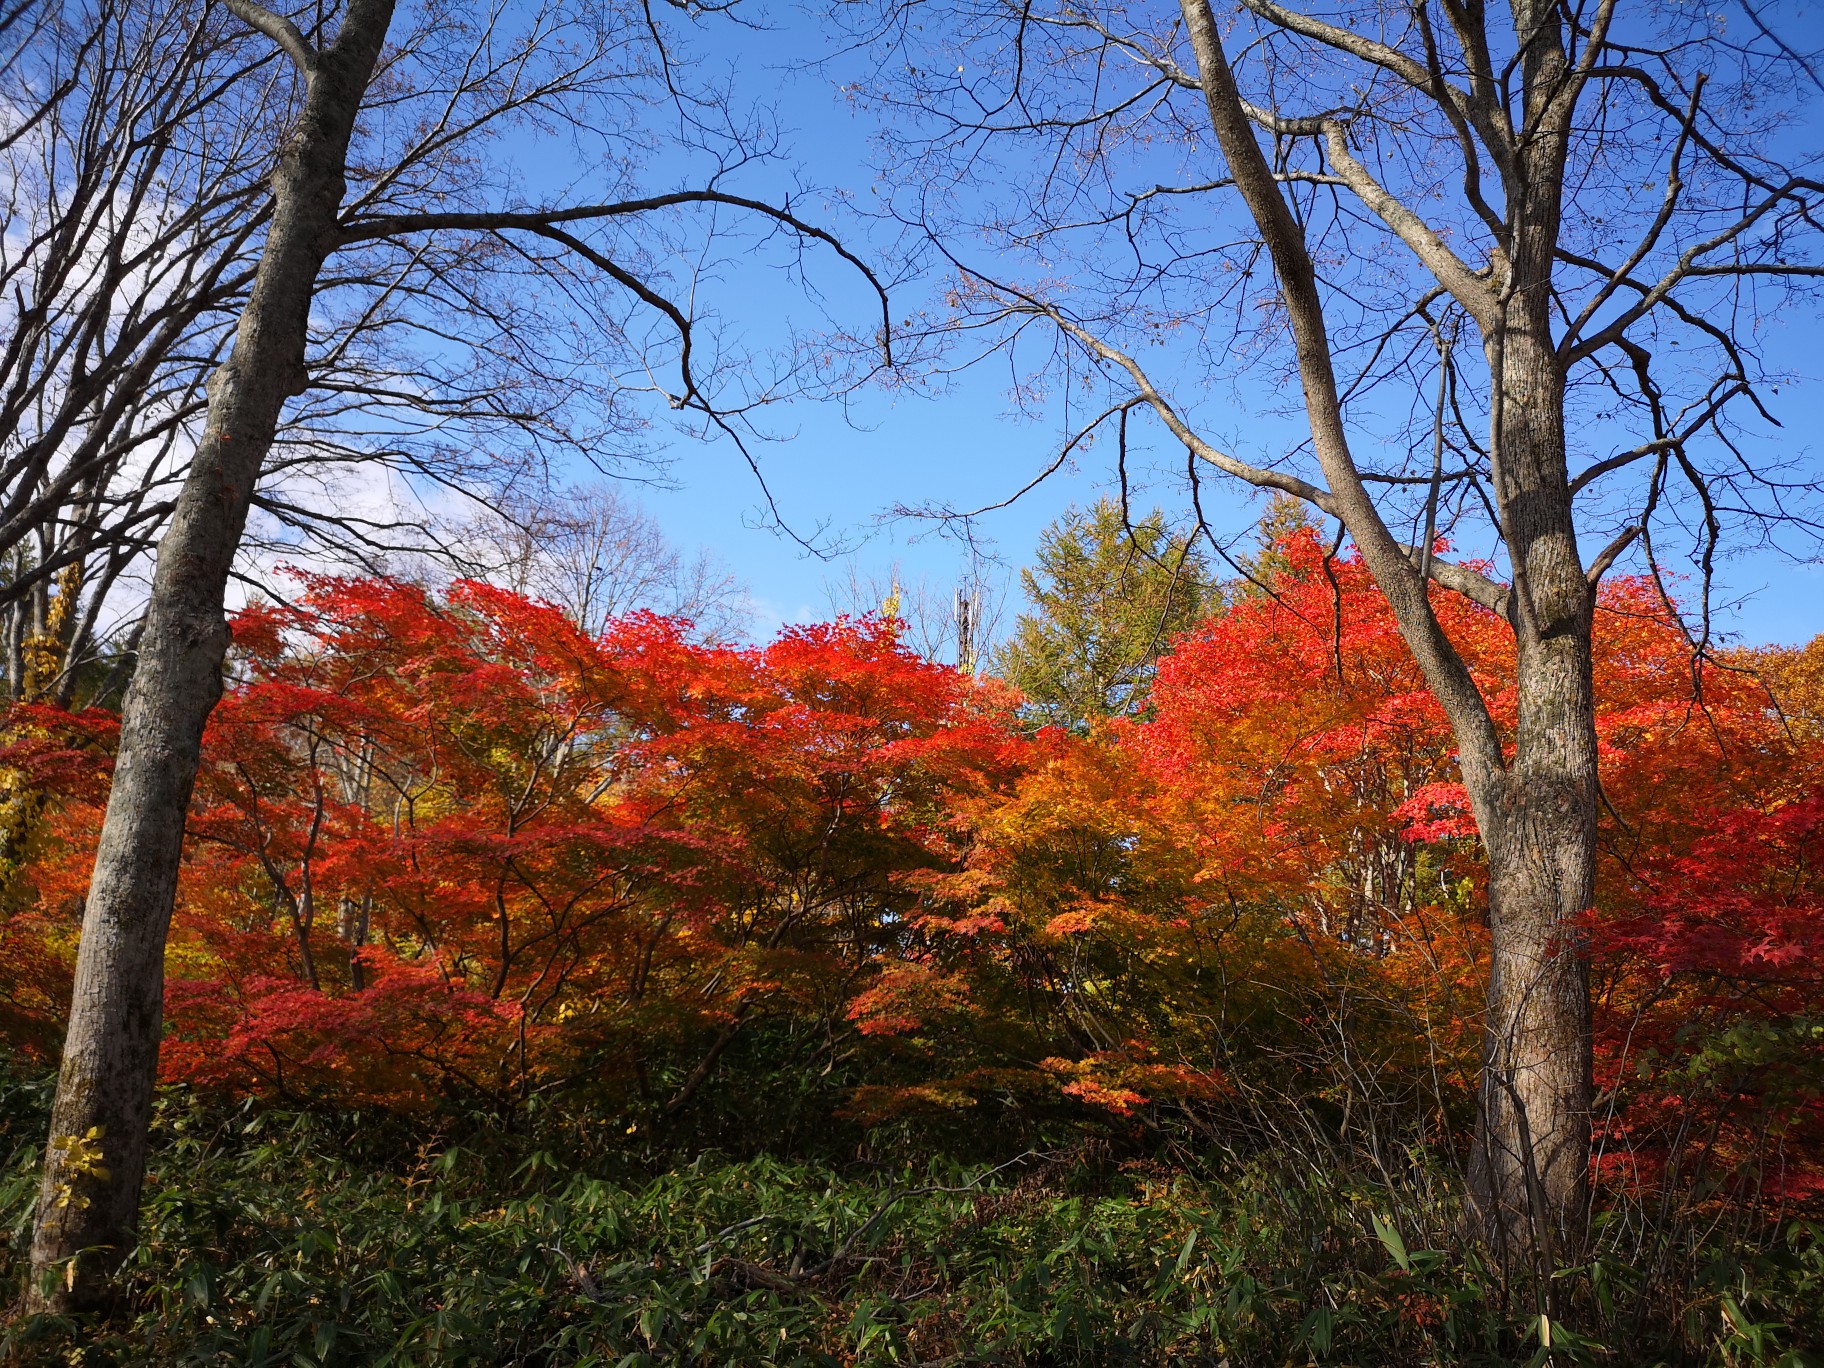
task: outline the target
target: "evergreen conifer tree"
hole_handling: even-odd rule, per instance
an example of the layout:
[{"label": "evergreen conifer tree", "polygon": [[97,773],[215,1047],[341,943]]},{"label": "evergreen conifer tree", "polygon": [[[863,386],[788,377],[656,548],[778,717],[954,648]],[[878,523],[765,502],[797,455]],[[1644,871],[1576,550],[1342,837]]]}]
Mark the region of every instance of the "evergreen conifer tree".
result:
[{"label": "evergreen conifer tree", "polygon": [[1223,600],[1190,536],[1170,531],[1158,509],[1131,524],[1121,503],[1102,497],[1087,509],[1071,509],[1042,534],[1036,565],[1021,572],[1028,608],[994,658],[994,672],[1023,691],[1034,718],[1080,730],[1101,718],[1143,712],[1155,664],[1177,636],[1219,609]]}]

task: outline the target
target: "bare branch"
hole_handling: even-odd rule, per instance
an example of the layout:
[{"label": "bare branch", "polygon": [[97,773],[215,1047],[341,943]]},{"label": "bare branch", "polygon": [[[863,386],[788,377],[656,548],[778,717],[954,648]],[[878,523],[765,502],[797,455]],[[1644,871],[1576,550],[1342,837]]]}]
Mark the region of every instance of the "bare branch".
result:
[{"label": "bare branch", "polygon": [[892,366],[890,304],[885,286],[873,269],[832,233],[799,217],[789,208],[716,190],[689,190],[602,204],[513,211],[432,212],[404,215],[357,217],[337,225],[340,243],[348,245],[367,240],[453,230],[496,232],[520,230],[544,233],[561,226],[637,215],[688,205],[723,205],[747,210],[777,222],[800,235],[823,243],[862,275],[879,298],[882,320],[880,343],[886,365]]},{"label": "bare branch", "polygon": [[268,9],[252,0],[225,0],[226,7],[250,26],[273,40],[306,78],[313,76],[318,69],[319,55],[308,43],[301,32],[291,20]]},{"label": "bare branch", "polygon": [[1424,266],[1486,331],[1495,327],[1498,301],[1487,280],[1470,269],[1419,216],[1379,184],[1355,157],[1348,146],[1347,128],[1337,120],[1324,120],[1322,126],[1330,159],[1342,181],[1417,255]]},{"label": "bare branch", "polygon": [[1361,479],[1343,425],[1323,309],[1302,231],[1293,217],[1258,146],[1244,110],[1207,0],[1180,0],[1204,85],[1210,118],[1237,185],[1271,251],[1293,331],[1315,452],[1329,482],[1332,513],[1346,526],[1384,593],[1420,666],[1456,729],[1466,772],[1474,783],[1497,784],[1504,768],[1503,752],[1493,719],[1469,671],[1433,613],[1413,558],[1392,536]]}]

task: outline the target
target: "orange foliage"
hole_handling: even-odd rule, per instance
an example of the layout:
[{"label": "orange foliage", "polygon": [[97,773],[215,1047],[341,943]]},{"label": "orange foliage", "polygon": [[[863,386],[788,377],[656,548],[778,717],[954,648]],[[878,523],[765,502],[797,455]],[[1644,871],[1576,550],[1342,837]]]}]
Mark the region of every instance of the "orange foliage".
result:
[{"label": "orange foliage", "polygon": [[[1432,1139],[1455,1144],[1476,1074],[1484,935],[1479,854],[1447,727],[1359,560],[1329,557],[1308,531],[1283,544],[1271,593],[1242,597],[1161,662],[1148,713],[1083,736],[1023,729],[1008,691],[918,659],[875,619],[796,629],[756,649],[696,645],[677,622],[635,615],[590,638],[555,609],[474,583],[442,595],[384,580],[307,579],[296,605],[250,609],[236,622],[237,678],[209,725],[171,945],[167,1078],[409,1108],[463,1095],[506,1110],[547,1089],[585,1088],[670,1111],[686,1105],[742,1033],[795,1022],[826,1061],[853,1060],[847,1113],[863,1123],[993,1105],[1127,1125],[1173,1105],[1239,1120],[1266,1102],[1292,1100],[1344,1130],[1357,1105],[1398,1106]],[[1603,1170],[1642,1179],[1716,1177],[1786,1196],[1817,1190],[1824,1167],[1824,859],[1824,692],[1818,650],[1699,660],[1650,583],[1615,580],[1598,604],[1596,677],[1606,813],[1594,933]],[[54,800],[0,920],[0,1027],[26,1048],[53,1048],[112,745],[112,719],[15,709],[4,765]],[[1437,612],[1504,727],[1511,724],[1511,633],[1487,611],[1438,590]]]}]

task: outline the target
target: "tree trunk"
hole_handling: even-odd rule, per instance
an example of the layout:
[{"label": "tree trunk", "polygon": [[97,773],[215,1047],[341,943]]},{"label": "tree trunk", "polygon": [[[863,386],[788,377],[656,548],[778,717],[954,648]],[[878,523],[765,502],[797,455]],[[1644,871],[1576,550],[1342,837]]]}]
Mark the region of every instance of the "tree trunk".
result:
[{"label": "tree trunk", "polygon": [[85,910],[74,988],[34,1233],[27,1307],[67,1312],[106,1308],[116,1292],[113,1276],[134,1241],[162,1023],[164,948],[173,905],[186,813],[199,763],[203,727],[222,690],[221,669],[230,634],[224,616],[224,589],[284,401],[305,389],[304,352],[309,311],[320,266],[334,248],[349,139],[392,15],[393,0],[352,0],[335,44],[320,54],[310,52],[294,29],[247,4],[230,5],[265,31],[288,30],[282,45],[307,76],[299,122],[281,148],[273,180],[274,212],[258,273],[229,358],[211,379],[207,425],[159,552],[135,673],[126,698],[117,764]]},{"label": "tree trunk", "polygon": [[1536,773],[1514,785],[1493,832],[1484,832],[1489,855],[1492,946],[1479,1113],[1470,1166],[1471,1197],[1488,1243],[1506,1266],[1530,1260],[1541,1273],[1580,1255],[1587,1221],[1592,1059],[1587,944],[1579,922],[1589,905],[1594,863],[1594,787],[1567,765],[1550,774]]},{"label": "tree trunk", "polygon": [[1470,1170],[1471,1196],[1492,1247],[1510,1269],[1523,1257],[1544,1277],[1559,1263],[1580,1260],[1588,1213],[1588,1173],[1592,1096],[1592,1030],[1585,916],[1593,899],[1599,781],[1591,654],[1594,595],[1579,553],[1568,477],[1564,377],[1552,331],[1552,286],[1561,219],[1571,89],[1558,12],[1547,0],[1527,0],[1512,11],[1523,58],[1526,116],[1507,193],[1506,277],[1498,321],[1483,333],[1491,374],[1491,473],[1513,580],[1508,615],[1515,631],[1518,711],[1513,760],[1497,789],[1476,805],[1490,870],[1491,961],[1479,1117]]},{"label": "tree trunk", "polygon": [[1511,765],[1475,802],[1488,860],[1491,957],[1479,1115],[1470,1169],[1471,1198],[1492,1251],[1512,1270],[1529,1263],[1540,1276],[1581,1257],[1588,1212],[1588,1168],[1592,1096],[1592,1046],[1587,938],[1582,922],[1593,900],[1599,782],[1591,649],[1594,596],[1578,551],[1567,474],[1563,376],[1550,331],[1551,250],[1556,238],[1560,156],[1544,141],[1540,166],[1523,165],[1509,219],[1516,224],[1507,303],[1485,342],[1495,386],[1491,440],[1494,481],[1514,581],[1507,608],[1516,639],[1517,724]]}]

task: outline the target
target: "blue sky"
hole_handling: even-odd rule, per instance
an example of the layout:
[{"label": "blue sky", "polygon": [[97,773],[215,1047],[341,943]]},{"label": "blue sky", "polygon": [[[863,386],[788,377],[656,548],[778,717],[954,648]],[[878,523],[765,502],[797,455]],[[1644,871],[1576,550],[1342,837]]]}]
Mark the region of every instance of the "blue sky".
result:
[{"label": "blue sky", "polygon": [[[1013,415],[1005,367],[986,366],[955,378],[940,397],[869,390],[846,407],[800,403],[769,417],[771,430],[789,436],[756,449],[783,517],[800,530],[824,528],[826,541],[850,544],[849,558],[864,577],[881,577],[894,565],[908,579],[948,585],[969,568],[965,548],[930,524],[887,516],[897,506],[987,504],[1006,498],[1052,458],[1063,430],[1063,414]],[[668,445],[670,487],[651,486],[634,492],[678,545],[713,550],[747,583],[756,604],[756,629],[764,634],[781,623],[822,618],[830,612],[829,584],[848,574],[848,558],[820,559],[765,524],[759,487],[732,445],[675,441]],[[816,184],[864,194],[870,179],[868,123],[839,94],[835,75],[792,68],[823,41],[809,20],[779,8],[772,31],[740,30],[707,20],[701,30],[711,62],[727,62],[737,73],[738,87],[773,108],[797,163]],[[1798,642],[1824,631],[1824,566],[1771,553],[1743,552],[1724,563],[1718,574],[1718,628],[1745,642]],[[1094,449],[1013,506],[984,517],[976,528],[1012,570],[1029,560],[1040,530],[1064,509],[1110,489],[1113,473]],[[1769,352],[1797,381],[1781,388],[1776,413],[1786,426],[1771,442],[1793,454],[1809,455],[1824,425],[1824,329],[1814,317],[1786,317]],[[801,307],[791,282],[771,272],[748,272],[737,282],[722,280],[719,308],[758,335]],[[1214,485],[1205,508],[1221,531],[1244,530],[1259,513],[1260,497],[1236,485]],[[841,205],[805,198],[799,205],[841,223]],[[1170,490],[1160,500],[1175,509],[1178,495]],[[1228,416],[1244,433],[1249,419]]]}]

